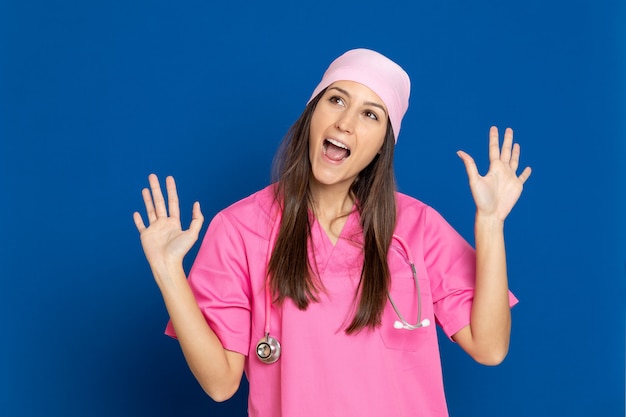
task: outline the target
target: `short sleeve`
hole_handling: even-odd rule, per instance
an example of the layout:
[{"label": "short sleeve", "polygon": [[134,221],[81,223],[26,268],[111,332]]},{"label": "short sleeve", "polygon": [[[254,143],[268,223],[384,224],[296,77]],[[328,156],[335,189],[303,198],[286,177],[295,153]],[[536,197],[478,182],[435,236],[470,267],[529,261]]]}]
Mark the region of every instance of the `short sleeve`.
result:
[{"label": "short sleeve", "polygon": [[[200,309],[210,327],[217,335],[225,349],[248,355],[250,340],[251,312],[251,301],[250,280],[243,237],[223,213],[218,213],[209,225],[197,256],[190,271],[188,281]],[[170,321],[165,332],[168,336],[177,337]]]},{"label": "short sleeve", "polygon": [[[471,309],[474,296],[476,258],[474,249],[440,214],[430,207],[425,217],[424,256],[425,265],[431,282],[431,288],[433,300],[434,313],[438,323],[449,338],[466,326],[470,324]],[[509,290],[509,303],[511,307],[519,301]]]}]

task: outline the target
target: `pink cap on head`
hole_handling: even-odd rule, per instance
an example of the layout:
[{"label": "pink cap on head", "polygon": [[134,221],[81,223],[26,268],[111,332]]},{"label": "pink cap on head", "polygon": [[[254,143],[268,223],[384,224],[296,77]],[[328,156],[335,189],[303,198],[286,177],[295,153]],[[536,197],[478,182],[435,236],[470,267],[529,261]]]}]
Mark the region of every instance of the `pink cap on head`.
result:
[{"label": "pink cap on head", "polygon": [[399,65],[377,52],[366,49],[354,49],[345,53],[333,61],[324,74],[323,78],[314,91],[309,102],[323,90],[336,81],[352,81],[360,83],[374,91],[382,100],[387,108],[396,143],[399,135],[402,118],[407,111],[410,92],[410,80],[408,75]]}]

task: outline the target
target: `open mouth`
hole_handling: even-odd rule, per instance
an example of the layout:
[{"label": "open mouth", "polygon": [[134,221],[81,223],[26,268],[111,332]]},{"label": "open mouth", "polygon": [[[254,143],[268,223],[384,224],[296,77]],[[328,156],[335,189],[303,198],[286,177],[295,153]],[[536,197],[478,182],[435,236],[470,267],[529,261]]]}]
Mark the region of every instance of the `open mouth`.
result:
[{"label": "open mouth", "polygon": [[333,139],[325,139],[323,146],[324,150],[324,154],[330,159],[334,161],[340,161],[349,157],[350,155],[350,149],[344,144],[340,142]]}]

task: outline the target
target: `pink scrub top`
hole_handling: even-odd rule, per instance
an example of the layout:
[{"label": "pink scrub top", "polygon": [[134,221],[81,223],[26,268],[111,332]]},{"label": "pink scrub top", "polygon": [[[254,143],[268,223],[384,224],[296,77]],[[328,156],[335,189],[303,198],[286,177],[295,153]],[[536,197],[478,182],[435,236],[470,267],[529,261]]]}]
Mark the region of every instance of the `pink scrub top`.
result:
[{"label": "pink scrub top", "polygon": [[[434,325],[413,330],[393,328],[398,317],[388,301],[379,328],[348,335],[344,332],[355,312],[355,293],[362,266],[362,232],[357,211],[348,217],[338,242],[334,246],[316,220],[312,226],[311,263],[316,266],[324,289],[319,295],[319,302],[310,304],[306,311],[301,311],[288,299],[282,307],[271,306],[270,334],[281,342],[282,352],[280,359],[272,364],[262,363],[256,356],[256,344],[263,337],[266,322],[264,283],[277,210],[271,185],[216,214],[210,225],[189,275],[189,283],[206,320],[226,349],[246,355],[245,373],[249,383],[248,413],[250,417],[392,416],[448,417],[444,392],[436,329]],[[438,324],[449,337],[469,324],[475,277],[475,251],[435,210],[408,196],[397,193],[398,220],[395,233],[407,242],[410,254],[404,251],[395,237],[389,252],[389,265],[392,279],[390,293],[400,312],[409,323],[415,324],[417,316],[417,295],[408,257],[415,263],[421,291],[422,317]],[[176,337],[171,322],[165,334]],[[518,301],[510,294],[510,306]]]}]

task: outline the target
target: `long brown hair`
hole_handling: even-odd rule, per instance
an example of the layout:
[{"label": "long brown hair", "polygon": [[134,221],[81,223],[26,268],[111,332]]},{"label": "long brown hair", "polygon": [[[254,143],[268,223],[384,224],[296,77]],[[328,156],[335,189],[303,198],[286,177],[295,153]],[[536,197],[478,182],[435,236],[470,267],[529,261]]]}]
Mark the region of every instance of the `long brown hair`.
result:
[{"label": "long brown hair", "polygon": [[[318,293],[323,287],[316,272],[309,262],[308,247],[311,237],[311,221],[308,210],[311,202],[309,183],[312,174],[309,156],[309,135],[311,119],[316,106],[325,90],[323,90],[309,103],[302,114],[287,133],[275,158],[274,175],[276,180],[275,197],[282,210],[282,219],[276,242],[268,265],[269,283],[275,302],[280,303],[289,297],[299,309],[305,310],[311,302],[319,302]],[[395,145],[392,127],[388,121],[385,139],[381,151],[367,167],[363,169],[349,190],[355,199],[363,231],[363,249],[364,261],[356,295],[358,305],[354,318],[345,331],[350,334],[368,327],[373,328],[380,324],[382,314],[386,301],[390,278],[387,256],[396,222],[395,177],[393,171],[393,157]]]}]

